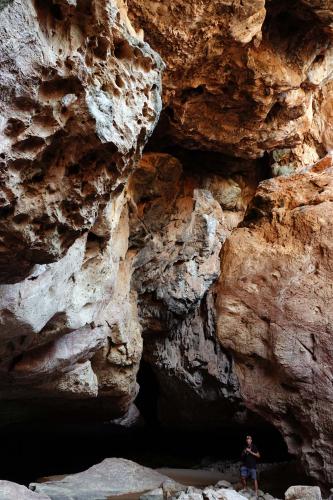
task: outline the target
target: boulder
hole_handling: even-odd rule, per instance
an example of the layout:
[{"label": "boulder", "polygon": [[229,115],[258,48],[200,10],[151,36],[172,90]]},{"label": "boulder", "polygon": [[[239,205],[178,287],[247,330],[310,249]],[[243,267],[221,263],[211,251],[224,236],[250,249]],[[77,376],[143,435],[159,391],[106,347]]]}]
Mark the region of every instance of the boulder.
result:
[{"label": "boulder", "polygon": [[224,489],[224,488],[216,491],[217,499],[222,500],[243,500],[246,498],[241,494],[239,493],[234,490]]},{"label": "boulder", "polygon": [[300,486],[291,486],[285,493],[285,500],[322,500],[321,491],[318,486],[304,486],[298,485]]},{"label": "boulder", "polygon": [[190,487],[185,491],[175,497],[179,500],[244,500],[247,498],[234,490],[222,488],[217,490],[211,487],[206,488],[202,491],[192,487]]},{"label": "boulder", "polygon": [[31,491],[31,490],[24,486],[16,483],[4,480],[0,480],[0,500],[50,500],[50,497],[43,493],[39,493]]},{"label": "boulder", "polygon": [[67,476],[61,480],[55,481],[48,481],[41,483],[33,483],[29,485],[30,490],[48,495],[54,500],[101,500],[106,499],[112,496],[139,493],[160,488],[169,478],[151,469],[135,463],[129,460],[117,458],[109,458],[83,472]]},{"label": "boulder", "polygon": [[185,492],[181,492],[180,495],[176,497],[177,499],[178,500],[203,500],[203,496],[200,490],[191,490],[189,489]]},{"label": "boulder", "polygon": [[219,480],[214,487],[217,489],[225,488],[230,489],[228,488],[232,488],[232,484],[228,481],[224,480]]},{"label": "boulder", "polygon": [[173,497],[174,496],[178,493],[186,490],[187,486],[173,480],[173,479],[169,479],[163,483],[162,488],[164,497],[169,498]]},{"label": "boulder", "polygon": [[164,500],[164,493],[162,488],[157,488],[157,489],[150,491],[140,496],[140,500]]},{"label": "boulder", "polygon": [[171,479],[167,479],[169,480],[164,481],[161,488],[157,488],[157,489],[146,493],[141,496],[139,500],[161,500],[165,499],[178,498],[178,496],[182,491],[186,491],[189,487],[176,482]]}]

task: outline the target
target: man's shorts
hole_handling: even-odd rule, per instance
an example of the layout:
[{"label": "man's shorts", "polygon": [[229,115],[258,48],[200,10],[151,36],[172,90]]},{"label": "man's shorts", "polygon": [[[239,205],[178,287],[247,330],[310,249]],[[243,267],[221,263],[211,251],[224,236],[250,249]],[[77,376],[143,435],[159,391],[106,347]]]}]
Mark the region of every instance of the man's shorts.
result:
[{"label": "man's shorts", "polygon": [[241,477],[246,478],[250,478],[254,480],[258,479],[257,478],[257,473],[256,469],[252,468],[249,468],[245,466],[242,466],[240,470],[241,476]]}]

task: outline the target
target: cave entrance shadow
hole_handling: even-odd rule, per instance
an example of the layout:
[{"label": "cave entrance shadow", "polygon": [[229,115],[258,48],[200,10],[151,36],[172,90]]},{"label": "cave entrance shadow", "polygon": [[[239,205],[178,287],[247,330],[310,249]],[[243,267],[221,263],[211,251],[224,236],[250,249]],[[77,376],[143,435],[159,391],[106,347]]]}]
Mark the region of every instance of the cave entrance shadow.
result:
[{"label": "cave entrance shadow", "polygon": [[39,477],[80,472],[108,457],[120,457],[129,459],[154,468],[167,467],[190,468],[204,466],[214,462],[231,461],[239,460],[246,434],[252,434],[265,462],[284,462],[290,460],[284,441],[278,432],[271,426],[240,426],[232,425],[215,430],[207,428],[197,429],[164,427],[159,423],[157,410],[159,391],[158,383],[153,371],[147,363],[142,361],[138,378],[141,387],[136,402],[146,422],[133,428],[127,428],[107,422],[85,421],[58,422],[54,419],[50,421],[28,422],[0,427],[0,436],[2,452],[0,456],[0,478],[26,484],[34,481]]},{"label": "cave entrance shadow", "polygon": [[142,359],[137,379],[140,386],[140,390],[135,403],[147,424],[139,431],[146,437],[150,451],[154,454],[165,454],[164,459],[172,460],[179,463],[183,462],[192,465],[198,465],[203,459],[220,460],[239,460],[244,444],[246,435],[251,434],[265,462],[279,462],[291,459],[284,441],[280,433],[273,427],[258,417],[258,422],[253,421],[248,425],[232,423],[228,426],[217,426],[213,429],[205,428],[190,429],[180,421],[178,427],[168,427],[159,423],[158,404],[160,393],[158,380],[151,365]]}]

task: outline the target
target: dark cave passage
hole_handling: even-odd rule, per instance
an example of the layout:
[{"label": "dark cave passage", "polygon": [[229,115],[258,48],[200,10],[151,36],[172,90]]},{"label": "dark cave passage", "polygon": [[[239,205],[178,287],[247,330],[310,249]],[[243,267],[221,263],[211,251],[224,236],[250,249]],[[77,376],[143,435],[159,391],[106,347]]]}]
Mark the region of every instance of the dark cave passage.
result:
[{"label": "dark cave passage", "polygon": [[[193,429],[182,425],[176,428],[164,425],[159,421],[158,404],[161,393],[158,380],[153,369],[148,362],[141,360],[138,376],[138,381],[140,385],[140,390],[135,403],[145,421],[145,426],[139,431],[146,435],[152,451],[161,452],[163,457],[164,452],[175,457],[179,456],[180,461],[189,461],[194,460],[194,464],[199,464],[203,458],[210,457],[213,461],[224,460],[238,460],[247,434],[251,434],[261,451],[262,461],[267,462],[279,462],[291,459],[284,441],[280,433],[271,425],[252,414],[250,422],[242,424],[231,422],[228,426],[205,427]],[[172,408],[172,400],[168,403]],[[148,440],[151,435],[152,441]]]},{"label": "dark cave passage", "polygon": [[281,435],[271,426],[231,426],[217,430],[203,429],[196,431],[164,428],[159,424],[157,414],[157,401],[159,393],[158,383],[150,366],[146,363],[142,362],[138,377],[141,387],[136,403],[145,419],[145,423],[132,428],[127,428],[106,422],[83,422],[60,423],[55,421],[9,425],[0,429],[1,447],[2,451],[0,461],[1,478],[25,484],[35,481],[38,477],[79,472],[101,461],[107,457],[120,457],[133,460],[141,464],[155,468],[160,467],[196,468],[213,462],[230,461],[238,461],[243,445],[245,435],[251,433],[261,453],[263,462],[285,462],[291,460]]},{"label": "dark cave passage", "polygon": [[173,467],[190,468],[199,466],[202,462],[210,462],[228,460],[238,460],[246,432],[251,432],[265,462],[285,461],[290,459],[280,436],[274,429],[249,429],[245,432],[227,430],[213,433],[206,429],[199,432],[183,431],[146,426],[134,429],[127,429],[106,423],[79,424],[79,422],[68,424],[18,424],[1,428],[0,435],[2,451],[0,461],[1,478],[25,484],[35,481],[38,477],[79,472],[101,461],[107,457],[123,457],[151,467]]}]

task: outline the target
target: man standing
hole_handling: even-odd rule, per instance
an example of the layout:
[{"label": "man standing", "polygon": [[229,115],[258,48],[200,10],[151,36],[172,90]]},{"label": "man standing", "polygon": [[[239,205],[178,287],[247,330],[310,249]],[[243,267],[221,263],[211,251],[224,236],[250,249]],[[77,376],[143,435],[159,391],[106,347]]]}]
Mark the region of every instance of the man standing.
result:
[{"label": "man standing", "polygon": [[257,469],[256,471],[257,465],[257,461],[260,457],[257,447],[252,443],[252,437],[248,435],[246,438],[246,447],[243,451],[241,456],[242,460],[241,473],[241,479],[243,488],[246,488],[247,484],[246,483],[247,478],[251,478],[254,482],[255,493],[258,498],[258,492]]}]

